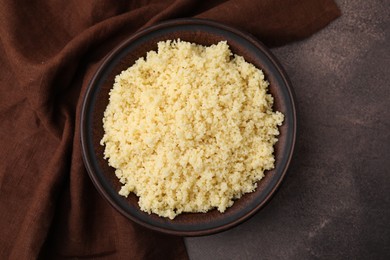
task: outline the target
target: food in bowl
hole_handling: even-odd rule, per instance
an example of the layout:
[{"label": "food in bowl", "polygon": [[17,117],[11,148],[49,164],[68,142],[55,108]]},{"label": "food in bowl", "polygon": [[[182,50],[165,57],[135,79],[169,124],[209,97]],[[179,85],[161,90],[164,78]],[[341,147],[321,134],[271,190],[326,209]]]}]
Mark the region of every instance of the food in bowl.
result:
[{"label": "food in bowl", "polygon": [[103,119],[104,135],[100,144],[105,145],[104,156],[110,166],[116,169],[115,174],[123,185],[118,193],[126,197],[132,192],[138,196],[140,209],[146,212],[173,219],[178,215],[185,212],[206,212],[215,208],[222,213],[245,193],[253,192],[256,188],[256,183],[264,177],[264,171],[272,169],[275,161],[273,148],[279,134],[278,126],[282,124],[285,115],[273,109],[273,96],[267,92],[269,84],[265,79],[263,72],[239,56],[232,53],[227,42],[222,41],[215,45],[205,46],[179,40],[158,42],[158,51],[149,51],[146,56],[138,59],[133,65],[116,76]]}]

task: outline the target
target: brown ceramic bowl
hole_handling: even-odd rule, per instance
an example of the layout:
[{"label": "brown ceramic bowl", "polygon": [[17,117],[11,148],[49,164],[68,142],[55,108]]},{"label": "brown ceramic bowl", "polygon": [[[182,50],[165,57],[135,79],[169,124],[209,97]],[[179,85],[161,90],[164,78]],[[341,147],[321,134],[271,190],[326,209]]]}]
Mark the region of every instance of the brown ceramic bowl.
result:
[{"label": "brown ceramic bowl", "polygon": [[[287,76],[275,58],[265,46],[253,37],[246,33],[219,23],[206,20],[194,19],[180,19],[161,23],[138,32],[131,36],[125,41],[114,49],[105,59],[91,81],[85,96],[81,116],[81,141],[85,165],[94,184],[101,194],[121,213],[133,221],[154,230],[175,235],[190,236],[196,236],[210,234],[222,231],[237,225],[253,215],[268,202],[279,186],[286,173],[294,148],[296,132],[296,115],[292,90]],[[152,50],[156,50],[159,40],[179,39],[204,45],[214,44],[222,40],[226,40],[234,53],[243,56],[246,60],[262,70],[270,84],[269,90],[274,97],[274,109],[282,112],[285,116],[285,120],[280,129],[279,140],[275,146],[275,152],[276,164],[274,169],[265,173],[265,177],[259,182],[256,190],[235,201],[234,205],[223,213],[213,210],[206,213],[185,213],[178,216],[173,220],[146,213],[140,210],[138,204],[138,199],[133,193],[126,198],[119,195],[120,184],[114,173],[114,169],[108,166],[107,161],[103,159],[103,151],[104,147],[99,144],[103,135],[102,120],[104,111],[108,103],[108,94],[113,84],[115,76],[133,64],[135,60]]]}]

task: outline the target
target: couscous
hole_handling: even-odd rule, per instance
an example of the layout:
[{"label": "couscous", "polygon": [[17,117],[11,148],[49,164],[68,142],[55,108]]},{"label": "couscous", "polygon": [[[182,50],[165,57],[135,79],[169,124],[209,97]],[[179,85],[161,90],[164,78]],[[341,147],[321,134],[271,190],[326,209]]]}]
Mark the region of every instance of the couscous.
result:
[{"label": "couscous", "polygon": [[110,166],[114,167],[116,176],[123,185],[119,193],[126,197],[133,191],[139,198],[139,206],[143,211],[172,219],[182,212],[206,212],[216,207],[222,213],[244,194],[255,190],[257,181],[263,178],[265,171],[274,168],[274,145],[279,134],[278,128],[285,118],[282,113],[273,111],[273,97],[268,92],[268,84],[262,71],[231,52],[226,41],[208,47],[178,40],[158,42],[158,50],[148,52],[145,57],[139,58],[133,65],[116,77],[104,115],[103,124],[105,133],[101,141],[105,148],[104,154]]}]

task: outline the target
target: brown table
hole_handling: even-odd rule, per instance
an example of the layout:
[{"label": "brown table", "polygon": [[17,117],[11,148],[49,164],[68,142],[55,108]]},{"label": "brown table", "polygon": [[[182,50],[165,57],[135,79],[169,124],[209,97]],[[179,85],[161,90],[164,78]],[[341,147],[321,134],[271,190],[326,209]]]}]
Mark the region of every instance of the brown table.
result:
[{"label": "brown table", "polygon": [[390,1],[337,0],[344,15],[328,27],[307,40],[273,50],[289,74],[295,90],[299,117],[298,121],[299,125],[295,154],[287,176],[281,188],[269,205],[245,223],[229,231],[211,236],[185,239],[191,259],[311,259],[315,258],[328,259],[390,259],[390,38]]}]

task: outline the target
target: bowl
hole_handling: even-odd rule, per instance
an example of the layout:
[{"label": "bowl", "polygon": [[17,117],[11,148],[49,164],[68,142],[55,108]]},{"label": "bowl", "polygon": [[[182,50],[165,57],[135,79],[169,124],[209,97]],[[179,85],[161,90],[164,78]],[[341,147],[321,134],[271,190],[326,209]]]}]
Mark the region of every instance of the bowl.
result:
[{"label": "bowl", "polygon": [[[103,61],[91,80],[84,97],[81,113],[81,141],[84,163],[92,181],[100,193],[112,206],[129,219],[150,229],[174,235],[187,236],[197,236],[211,234],[226,230],[246,220],[267,204],[280,185],[285,175],[292,156],[296,137],[296,113],[292,89],[286,74],[276,59],[264,45],[252,36],[239,30],[214,21],[199,19],[178,19],[160,23],[135,33],[113,50]],[[117,194],[121,186],[114,173],[114,169],[109,166],[107,160],[103,159],[104,147],[99,144],[104,133],[102,121],[104,112],[109,100],[109,92],[113,85],[115,76],[132,65],[139,57],[144,56],[148,51],[157,49],[157,42],[167,40],[179,39],[204,45],[210,45],[223,41],[227,41],[233,53],[243,56],[246,60],[262,70],[270,84],[269,91],[274,97],[274,109],[282,112],[285,116],[284,124],[279,128],[280,133],[278,141],[275,146],[275,169],[265,172],[265,177],[259,182],[256,191],[244,195],[222,214],[215,209],[205,213],[184,213],[178,216],[173,220],[141,211],[138,205],[138,197],[132,193],[126,198]]]}]

